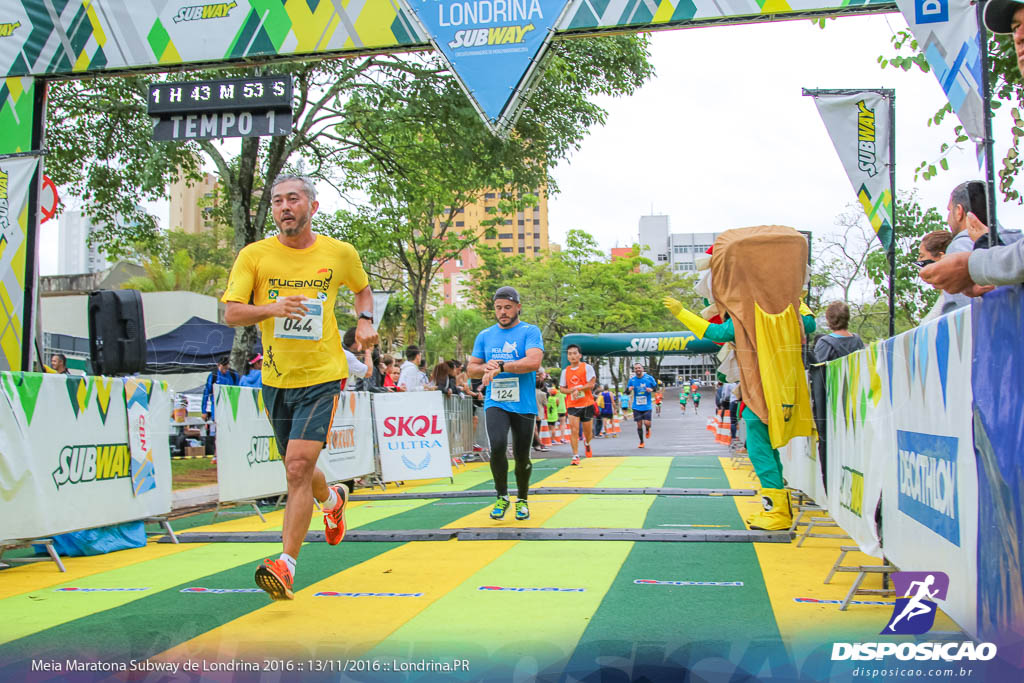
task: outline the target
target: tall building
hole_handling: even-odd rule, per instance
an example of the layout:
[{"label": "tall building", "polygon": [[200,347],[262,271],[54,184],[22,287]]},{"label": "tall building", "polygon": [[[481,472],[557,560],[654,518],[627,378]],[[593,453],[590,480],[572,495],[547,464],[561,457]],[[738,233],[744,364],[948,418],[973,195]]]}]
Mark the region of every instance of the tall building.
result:
[{"label": "tall building", "polygon": [[670,221],[667,215],[640,216],[639,225],[639,237],[640,253],[658,265],[669,265],[674,272],[696,271],[695,261],[696,257],[706,252],[713,244],[719,233],[715,232],[693,233],[670,233]]},{"label": "tall building", "polygon": [[58,275],[65,275],[95,273],[105,270],[109,264],[104,254],[95,246],[88,246],[88,237],[95,227],[81,210],[70,210],[62,213],[59,218],[58,235],[59,248],[58,261]]},{"label": "tall building", "polygon": [[170,186],[169,193],[170,200],[169,229],[180,230],[189,234],[197,234],[210,229],[213,225],[211,218],[212,209],[215,205],[217,179],[211,174],[205,173],[201,181],[195,181],[190,185],[179,171],[178,179]]},{"label": "tall building", "polygon": [[[482,238],[481,243],[496,247],[503,253],[532,255],[549,249],[548,204],[546,188],[537,192],[539,200],[537,206],[519,211],[513,216],[505,218],[501,224],[495,226],[496,234],[494,238]],[[471,229],[481,233],[485,230],[480,224],[496,212],[501,193],[495,190],[485,192],[476,203],[468,205],[456,214],[454,227],[458,229]]]},{"label": "tall building", "polygon": [[[539,200],[537,206],[519,211],[513,216],[505,218],[501,224],[495,226],[496,236],[492,238],[483,237],[479,242],[497,248],[503,253],[511,255],[520,254],[532,256],[548,250],[557,250],[557,245],[549,241],[548,204],[546,189],[537,192]],[[477,255],[471,247],[461,253],[458,259],[447,262],[443,267],[439,284],[443,293],[444,304],[463,306],[468,305],[468,270],[478,266]],[[481,235],[486,229],[480,223],[496,212],[501,195],[497,190],[485,192],[477,202],[459,210],[454,219],[454,228],[460,231],[470,229]]]}]

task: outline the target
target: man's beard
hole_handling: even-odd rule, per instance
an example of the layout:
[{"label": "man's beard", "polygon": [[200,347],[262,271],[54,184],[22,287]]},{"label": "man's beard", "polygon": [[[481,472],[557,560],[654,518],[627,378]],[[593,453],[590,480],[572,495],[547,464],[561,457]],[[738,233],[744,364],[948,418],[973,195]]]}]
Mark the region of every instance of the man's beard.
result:
[{"label": "man's beard", "polygon": [[519,319],[519,313],[516,313],[512,318],[507,324],[502,323],[500,316],[496,316],[496,320],[501,326],[508,327],[513,326]]}]

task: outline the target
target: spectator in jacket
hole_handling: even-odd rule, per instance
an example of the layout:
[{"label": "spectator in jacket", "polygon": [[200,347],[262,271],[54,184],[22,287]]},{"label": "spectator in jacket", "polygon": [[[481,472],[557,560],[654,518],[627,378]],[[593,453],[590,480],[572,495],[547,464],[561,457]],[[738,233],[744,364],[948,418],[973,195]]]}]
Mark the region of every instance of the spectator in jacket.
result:
[{"label": "spectator in jacket", "polygon": [[240,379],[239,385],[257,388],[262,388],[262,354],[258,354],[249,361],[250,368],[249,372]]},{"label": "spectator in jacket", "polygon": [[215,407],[214,386],[217,384],[237,386],[240,381],[239,374],[229,367],[229,356],[224,355],[217,362],[217,369],[209,374],[204,390],[201,407],[203,418],[208,421],[215,420]]}]

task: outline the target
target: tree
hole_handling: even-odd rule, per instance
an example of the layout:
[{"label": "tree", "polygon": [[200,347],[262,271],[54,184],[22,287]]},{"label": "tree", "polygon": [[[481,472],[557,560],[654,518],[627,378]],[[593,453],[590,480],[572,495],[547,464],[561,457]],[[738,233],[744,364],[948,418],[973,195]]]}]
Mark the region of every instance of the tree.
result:
[{"label": "tree", "polygon": [[130,278],[120,286],[124,289],[136,289],[143,292],[168,291],[188,291],[213,296],[219,296],[224,290],[227,271],[224,267],[217,265],[197,265],[187,250],[179,250],[174,254],[170,264],[166,264],[157,257],[153,257],[143,265],[147,275]]},{"label": "tree", "polygon": [[484,317],[478,310],[461,308],[447,304],[435,312],[432,317],[431,332],[426,341],[426,351],[431,357],[441,356],[447,359],[455,359],[464,360],[472,351],[477,334],[492,324],[491,319]]}]

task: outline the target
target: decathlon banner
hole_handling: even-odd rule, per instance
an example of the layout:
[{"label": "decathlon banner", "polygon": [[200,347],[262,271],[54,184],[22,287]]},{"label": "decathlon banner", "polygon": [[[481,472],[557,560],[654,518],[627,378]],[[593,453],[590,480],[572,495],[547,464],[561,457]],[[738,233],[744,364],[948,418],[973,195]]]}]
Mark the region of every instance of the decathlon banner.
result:
[{"label": "decathlon banner", "polygon": [[37,169],[38,157],[0,159],[0,240],[3,244],[0,254],[0,370],[20,370],[22,366],[25,276],[26,266],[26,240],[29,228],[28,203],[28,194]]},{"label": "decathlon banner", "polygon": [[984,139],[984,113],[981,62],[982,35],[979,29],[974,0],[897,0],[897,4],[918,44],[918,48],[925,56],[953,110],[963,125],[966,133],[980,148]]},{"label": "decathlon banner", "polygon": [[385,482],[452,477],[451,457],[442,396],[438,391],[427,391],[389,394],[374,394],[374,420],[379,451],[382,477]]},{"label": "decathlon banner", "polygon": [[431,37],[431,42],[444,57],[471,100],[486,121],[493,129],[506,130],[514,124],[520,102],[553,34],[553,28],[569,3],[564,0],[409,0],[408,5]]},{"label": "decathlon banner", "polygon": [[890,163],[890,151],[892,124],[890,120],[890,101],[884,91],[841,91],[837,93],[819,90],[804,91],[812,96],[857,197],[882,245],[889,249],[893,234],[892,181]]},{"label": "decathlon banner", "polygon": [[[165,390],[154,387],[149,408],[135,413],[141,424],[153,424],[144,480],[152,485],[137,492],[133,484],[132,452],[129,445],[124,382],[116,378],[11,372],[1,372],[0,377],[0,538],[13,539],[35,538],[129,521],[170,512],[171,475],[167,438],[170,412]],[[162,421],[164,429],[155,426]]]},{"label": "decathlon banner", "polygon": [[811,437],[798,437],[793,439],[785,446],[779,449],[780,458],[783,466],[783,473],[789,487],[801,491],[821,507],[827,507],[828,496],[824,485],[818,458],[817,441]]},{"label": "decathlon banner", "polygon": [[886,556],[903,571],[943,571],[950,577],[950,592],[940,606],[968,632],[976,635],[978,484],[972,424],[972,388],[971,384],[972,324],[970,308],[962,308],[884,342],[892,403],[893,437],[883,459],[885,474],[883,505],[884,548]]},{"label": "decathlon banner", "polygon": [[[251,387],[219,385],[216,405],[218,496],[221,503],[273,496],[287,492],[287,483],[282,457],[264,407],[262,391]],[[374,471],[373,437],[368,394],[341,391],[326,446],[321,452],[317,464],[330,482],[352,479]]]},{"label": "decathlon banner", "polygon": [[828,487],[827,494],[829,514],[866,554],[881,557],[879,530],[876,523],[876,509],[881,499],[887,460],[894,457],[891,407],[884,354],[880,344],[876,342],[862,350],[827,363],[828,455]]}]

